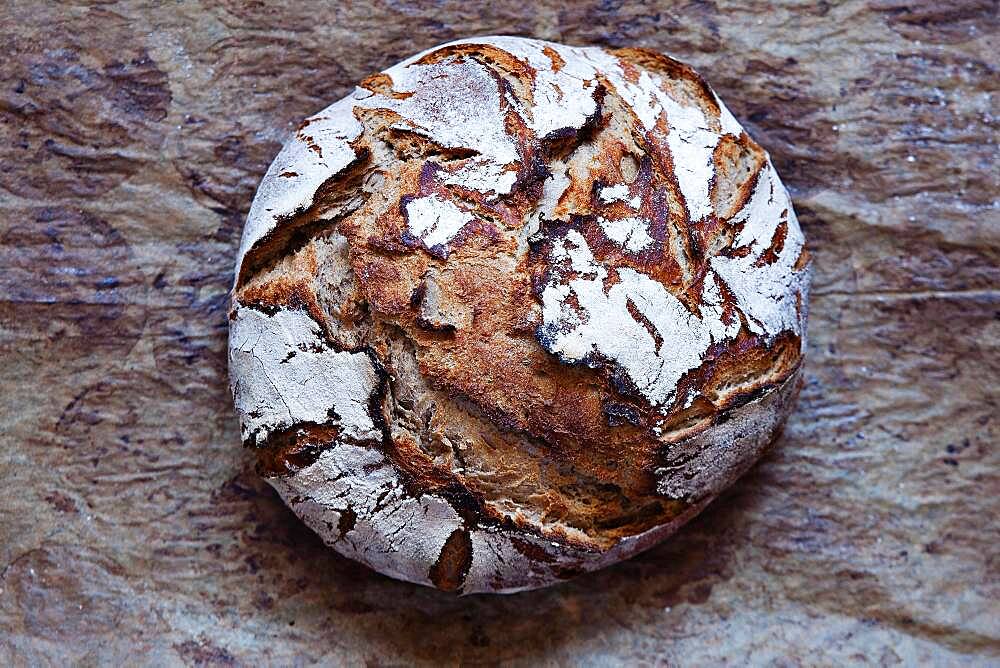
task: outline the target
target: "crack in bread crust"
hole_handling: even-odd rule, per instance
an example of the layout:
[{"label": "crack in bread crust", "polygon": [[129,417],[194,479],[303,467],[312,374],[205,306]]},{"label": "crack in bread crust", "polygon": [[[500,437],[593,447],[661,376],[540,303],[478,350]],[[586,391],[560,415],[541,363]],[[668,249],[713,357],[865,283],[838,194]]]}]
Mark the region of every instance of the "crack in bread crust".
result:
[{"label": "crack in bread crust", "polygon": [[253,203],[240,249],[231,323],[230,374],[246,440],[261,447],[260,468],[291,506],[336,549],[397,577],[456,591],[509,591],[540,586],[623,558],[671,532],[755,460],[789,412],[802,357],[809,276],[808,255],[791,203],[767,156],[689,65],[642,49],[577,48],[518,38],[497,37],[463,41],[429,50],[365,80],[354,93],[303,123],[270,168]]}]

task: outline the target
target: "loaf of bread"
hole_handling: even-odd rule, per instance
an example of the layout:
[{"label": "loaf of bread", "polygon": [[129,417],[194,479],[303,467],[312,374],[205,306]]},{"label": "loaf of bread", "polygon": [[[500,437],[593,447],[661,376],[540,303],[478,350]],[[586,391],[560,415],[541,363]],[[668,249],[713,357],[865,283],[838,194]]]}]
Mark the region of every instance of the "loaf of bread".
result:
[{"label": "loaf of bread", "polygon": [[249,213],[238,258],[230,322],[230,373],[244,443],[256,452],[258,469],[294,511],[334,549],[391,576],[456,592],[510,592],[547,585],[624,559],[670,535],[747,469],[776,437],[794,401],[805,342],[809,256],[788,196],[769,160],[698,74],[677,60],[643,49],[580,48],[521,38],[491,37],[465,40],[430,49],[362,82],[351,95],[303,122],[265,175]]}]

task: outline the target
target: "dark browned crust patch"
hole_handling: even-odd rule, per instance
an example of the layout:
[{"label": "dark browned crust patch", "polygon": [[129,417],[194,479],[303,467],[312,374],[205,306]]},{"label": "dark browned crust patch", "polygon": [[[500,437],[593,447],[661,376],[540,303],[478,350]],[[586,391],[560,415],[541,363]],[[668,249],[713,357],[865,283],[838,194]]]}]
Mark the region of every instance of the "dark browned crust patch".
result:
[{"label": "dark browned crust patch", "polygon": [[324,450],[335,446],[340,432],[335,426],[308,424],[303,423],[291,428],[271,434],[263,445],[257,449],[257,473],[263,477],[268,478],[290,475],[313,464]]},{"label": "dark browned crust patch", "polygon": [[464,583],[467,574],[472,564],[472,544],[468,529],[455,529],[445,542],[441,550],[439,558],[430,569],[429,578],[436,587],[444,591],[459,591]]}]

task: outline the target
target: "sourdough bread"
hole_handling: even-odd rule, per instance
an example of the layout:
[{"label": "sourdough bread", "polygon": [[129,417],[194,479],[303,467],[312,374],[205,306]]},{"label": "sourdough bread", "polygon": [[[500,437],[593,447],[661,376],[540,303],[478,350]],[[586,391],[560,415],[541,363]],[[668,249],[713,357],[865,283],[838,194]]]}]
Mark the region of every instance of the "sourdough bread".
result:
[{"label": "sourdough bread", "polygon": [[809,257],[789,198],[765,151],[753,141],[703,80],[689,66],[649,50],[580,48],[521,38],[491,37],[453,42],[422,53],[363,81],[351,95],[303,122],[267,172],[251,207],[238,257],[230,327],[230,377],[244,442],[258,455],[258,468],[293,510],[333,548],[393,577],[458,592],[508,592],[543,586],[626,558],[671,534],[749,467],[778,433],[795,399],[805,340]]}]

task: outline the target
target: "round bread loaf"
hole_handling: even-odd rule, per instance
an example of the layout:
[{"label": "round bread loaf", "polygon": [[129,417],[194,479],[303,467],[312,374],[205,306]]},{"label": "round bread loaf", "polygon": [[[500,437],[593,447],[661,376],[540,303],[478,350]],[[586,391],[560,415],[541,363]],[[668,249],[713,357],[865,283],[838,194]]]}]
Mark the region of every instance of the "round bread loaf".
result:
[{"label": "round bread loaf", "polygon": [[690,66],[646,49],[579,48],[521,38],[489,37],[455,42],[426,51],[364,81],[351,95],[303,122],[268,170],[252,204],[239,253],[230,322],[230,372],[244,443],[256,451],[259,471],[302,519],[336,550],[390,576],[461,593],[509,592],[542,586],[625,559],[667,537],[746,470],[777,435],[797,394],[807,315],[808,253],[788,196],[767,156]]}]

